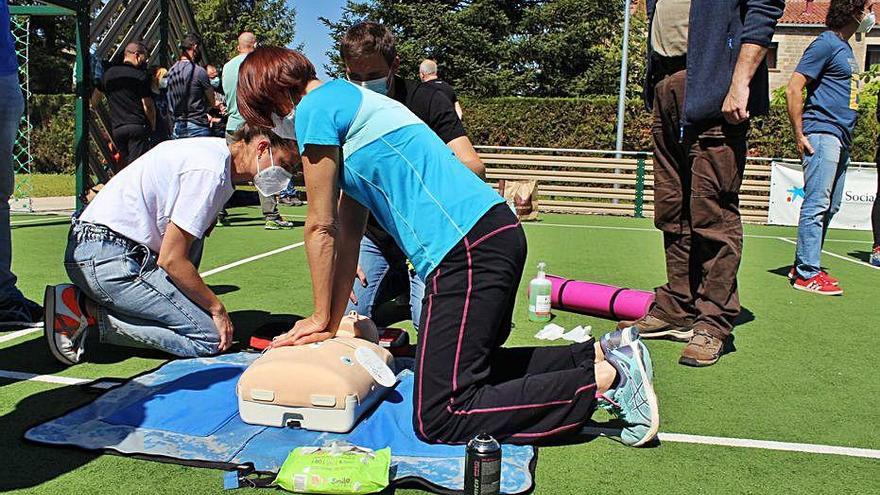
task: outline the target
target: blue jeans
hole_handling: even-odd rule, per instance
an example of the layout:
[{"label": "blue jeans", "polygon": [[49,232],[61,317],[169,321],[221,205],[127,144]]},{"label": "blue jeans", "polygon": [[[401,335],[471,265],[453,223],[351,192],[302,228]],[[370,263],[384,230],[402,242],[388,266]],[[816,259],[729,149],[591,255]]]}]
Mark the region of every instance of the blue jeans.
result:
[{"label": "blue jeans", "polygon": [[849,151],[834,135],[818,133],[806,136],[815,152],[803,158],[805,196],[800,212],[797,241],[795,265],[799,276],[805,280],[819,274],[821,252],[828,227],[834,215],[839,211],[844,190],[846,170],[849,164]]},{"label": "blue jeans", "polygon": [[[106,227],[77,221],[71,230],[65,255],[65,268],[72,282],[90,299],[97,303],[100,342],[123,346],[155,348],[180,357],[197,357],[217,354],[219,350],[219,336],[211,316],[187,297],[175,286],[166,272],[157,265],[157,255],[144,246],[122,237]],[[190,254],[191,258],[200,253],[202,244],[199,240]]]},{"label": "blue jeans", "polygon": [[210,129],[209,127],[186,121],[178,121],[174,123],[172,135],[172,139],[177,139],[193,137],[207,137],[211,136]]},{"label": "blue jeans", "polygon": [[14,190],[13,146],[15,141],[24,107],[24,101],[18,79],[17,74],[0,77],[0,302],[11,300],[21,300],[23,296],[16,286],[17,279],[11,270],[11,236],[9,200]]},{"label": "blue jeans", "polygon": [[425,288],[424,283],[416,274],[411,272],[403,260],[392,265],[383,255],[380,250],[366,235],[361,241],[359,255],[359,264],[367,279],[368,286],[364,288],[359,280],[354,281],[353,291],[358,300],[358,305],[349,301],[346,313],[353,310],[364,316],[372,317],[373,308],[392,299],[409,287],[411,316],[414,328],[418,331],[422,304]]}]

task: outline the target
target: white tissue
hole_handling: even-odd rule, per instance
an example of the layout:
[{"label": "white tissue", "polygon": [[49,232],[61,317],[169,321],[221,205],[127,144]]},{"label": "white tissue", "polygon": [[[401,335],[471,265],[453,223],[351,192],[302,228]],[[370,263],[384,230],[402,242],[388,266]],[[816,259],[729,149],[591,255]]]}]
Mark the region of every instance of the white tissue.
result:
[{"label": "white tissue", "polygon": [[566,330],[562,327],[553,323],[547,324],[547,325],[535,335],[535,338],[542,340],[550,340],[548,341],[556,340],[562,337]]},{"label": "white tissue", "polygon": [[562,335],[562,338],[566,340],[578,343],[582,343],[587,341],[592,338],[592,329],[589,325],[585,327],[578,326],[566,333]]}]

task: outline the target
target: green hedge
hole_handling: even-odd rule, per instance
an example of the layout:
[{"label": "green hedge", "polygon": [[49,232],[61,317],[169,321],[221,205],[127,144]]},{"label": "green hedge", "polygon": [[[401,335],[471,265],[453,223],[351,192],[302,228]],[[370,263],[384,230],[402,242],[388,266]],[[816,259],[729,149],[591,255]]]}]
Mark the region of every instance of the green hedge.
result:
[{"label": "green hedge", "polygon": [[[500,98],[484,99],[462,98],[466,128],[474,144],[490,145],[594,149],[614,149],[616,137],[616,99],[609,97],[575,99],[559,98]],[[73,155],[73,140],[74,128],[72,95],[34,95],[31,101],[32,148],[34,171],[44,173],[70,173],[74,170]],[[784,106],[775,103],[769,115],[754,119],[750,136],[750,155],[755,156],[795,158],[796,150]],[[873,161],[878,127],[875,117],[876,96],[864,100],[853,142],[853,159],[860,161]],[[626,108],[624,146],[625,150],[648,150],[652,148],[650,132],[651,117],[639,101],[630,101]]]},{"label": "green hedge", "polygon": [[[507,98],[482,99],[462,98],[465,125],[472,141],[476,144],[506,146],[550,147],[611,150],[615,147],[617,103],[615,98],[601,97],[586,99],[567,99]],[[751,156],[795,158],[797,154],[784,105],[777,104],[772,107],[770,114],[753,119],[749,143]],[[640,101],[629,101],[625,112],[624,150],[652,150],[650,133],[651,117]],[[876,97],[863,103],[855,133],[853,147],[853,158],[858,161],[873,161],[878,127],[875,117]]]}]

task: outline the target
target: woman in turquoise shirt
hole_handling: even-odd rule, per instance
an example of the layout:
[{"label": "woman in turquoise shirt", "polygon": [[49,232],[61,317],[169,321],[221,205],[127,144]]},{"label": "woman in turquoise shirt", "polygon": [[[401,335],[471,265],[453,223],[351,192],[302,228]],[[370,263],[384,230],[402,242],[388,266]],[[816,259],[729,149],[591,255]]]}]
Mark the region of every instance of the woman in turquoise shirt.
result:
[{"label": "woman in turquoise shirt", "polygon": [[275,345],[301,345],[333,337],[348,300],[368,211],[391,234],[427,284],[415,362],[414,429],[426,442],[463,443],[484,431],[510,443],[531,443],[579,430],[598,405],[618,414],[627,424],[618,436],[627,445],[641,445],[656,436],[659,420],[648,351],[630,330],[607,335],[600,344],[590,342],[563,347],[501,348],[510,333],[513,309],[526,255],[526,239],[521,225],[500,196],[461,163],[429,127],[398,102],[344,80],[318,81],[313,65],[300,53],[277,47],[259,47],[240,66],[238,93],[239,110],[248,123],[272,129],[283,138],[296,138],[302,158],[308,200],[305,240],[313,287],[314,313],[276,341]]}]

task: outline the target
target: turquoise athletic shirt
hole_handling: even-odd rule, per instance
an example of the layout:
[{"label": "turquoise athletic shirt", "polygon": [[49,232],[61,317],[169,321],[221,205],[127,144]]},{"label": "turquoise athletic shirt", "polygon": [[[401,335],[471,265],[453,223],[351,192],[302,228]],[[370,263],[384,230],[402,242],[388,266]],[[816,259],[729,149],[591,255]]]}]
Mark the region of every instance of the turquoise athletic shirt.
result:
[{"label": "turquoise athletic shirt", "polygon": [[504,201],[497,193],[457,159],[449,147],[425,124],[399,102],[343,80],[335,80],[324,84],[307,94],[296,107],[295,122],[298,145],[302,154],[306,145],[341,145],[343,155],[339,186],[347,194],[370,210],[383,228],[391,234],[423,280],[491,207]]}]

